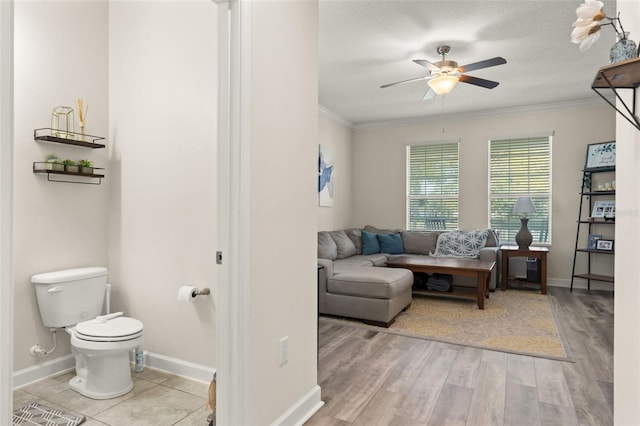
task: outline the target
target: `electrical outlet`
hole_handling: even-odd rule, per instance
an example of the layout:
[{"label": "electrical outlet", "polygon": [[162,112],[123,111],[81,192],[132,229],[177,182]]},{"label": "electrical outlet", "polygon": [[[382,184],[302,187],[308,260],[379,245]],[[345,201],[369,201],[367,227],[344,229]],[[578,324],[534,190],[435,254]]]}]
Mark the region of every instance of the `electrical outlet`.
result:
[{"label": "electrical outlet", "polygon": [[279,365],[282,365],[288,361],[288,336],[285,336],[279,340]]}]

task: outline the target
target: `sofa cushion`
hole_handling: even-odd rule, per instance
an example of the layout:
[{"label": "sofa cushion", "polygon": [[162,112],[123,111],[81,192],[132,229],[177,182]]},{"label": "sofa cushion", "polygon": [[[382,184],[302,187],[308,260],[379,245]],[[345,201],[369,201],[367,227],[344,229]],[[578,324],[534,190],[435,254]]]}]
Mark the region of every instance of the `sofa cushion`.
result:
[{"label": "sofa cushion", "polygon": [[437,239],[441,232],[439,231],[404,231],[401,233],[404,250],[405,253],[412,254],[420,254],[427,255],[436,251]]},{"label": "sofa cushion", "polygon": [[341,230],[339,231],[331,231],[330,234],[336,244],[337,248],[337,259],[342,259],[350,257],[357,253],[356,247],[352,240],[348,237],[345,231]]},{"label": "sofa cushion", "polygon": [[328,259],[333,260],[337,258],[337,246],[335,242],[328,231],[319,231],[318,234],[318,250],[317,257],[323,259]]},{"label": "sofa cushion", "polygon": [[366,255],[378,253],[380,252],[380,246],[376,234],[368,232],[363,230],[361,233],[362,245],[362,255]]},{"label": "sofa cushion", "polygon": [[433,256],[443,257],[476,258],[479,256],[479,251],[486,245],[488,230],[463,231],[451,231],[440,234],[437,243],[436,250]]},{"label": "sofa cushion", "polygon": [[413,274],[408,270],[396,268],[376,268],[361,267],[348,270],[343,273],[339,273],[328,279],[327,285],[327,289],[330,293],[370,298],[391,299],[395,297],[410,288],[413,283]]},{"label": "sofa cushion", "polygon": [[394,233],[390,234],[382,234],[376,235],[380,245],[380,252],[384,253],[393,254],[403,254],[404,250],[400,233]]},{"label": "sofa cushion", "polygon": [[370,225],[366,225],[363,230],[371,233],[378,234],[383,234],[398,233],[402,231],[401,229],[380,229]]},{"label": "sofa cushion", "polygon": [[356,254],[362,254],[362,249],[361,230],[356,228],[352,229],[349,229],[345,230],[347,236],[351,239],[354,244],[356,248]]}]

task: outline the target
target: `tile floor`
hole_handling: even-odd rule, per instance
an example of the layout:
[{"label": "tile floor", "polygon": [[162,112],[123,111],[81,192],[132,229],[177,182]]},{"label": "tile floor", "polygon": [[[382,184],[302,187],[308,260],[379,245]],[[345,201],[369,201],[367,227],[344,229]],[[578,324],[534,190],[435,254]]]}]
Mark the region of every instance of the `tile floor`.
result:
[{"label": "tile floor", "polygon": [[207,425],[206,418],[211,413],[207,406],[208,384],[187,379],[146,367],[142,373],[132,373],[135,388],[127,394],[117,398],[106,400],[95,400],[87,398],[68,388],[68,381],[75,375],[70,372],[28,385],[14,391],[13,398],[14,410],[24,405],[33,401],[78,415],[84,415],[87,419],[81,426],[172,426],[200,426]]}]

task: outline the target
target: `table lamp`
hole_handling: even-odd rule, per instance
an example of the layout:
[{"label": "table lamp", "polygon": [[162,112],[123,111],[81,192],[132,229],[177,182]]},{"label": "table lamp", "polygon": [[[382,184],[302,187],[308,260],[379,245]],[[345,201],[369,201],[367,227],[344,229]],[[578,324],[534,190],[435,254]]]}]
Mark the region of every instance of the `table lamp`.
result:
[{"label": "table lamp", "polygon": [[536,211],[532,201],[531,197],[518,197],[513,210],[513,214],[520,214],[521,227],[515,237],[515,240],[521,250],[527,250],[533,241],[532,235],[528,229],[527,225],[529,220],[527,216],[528,213],[535,213]]}]

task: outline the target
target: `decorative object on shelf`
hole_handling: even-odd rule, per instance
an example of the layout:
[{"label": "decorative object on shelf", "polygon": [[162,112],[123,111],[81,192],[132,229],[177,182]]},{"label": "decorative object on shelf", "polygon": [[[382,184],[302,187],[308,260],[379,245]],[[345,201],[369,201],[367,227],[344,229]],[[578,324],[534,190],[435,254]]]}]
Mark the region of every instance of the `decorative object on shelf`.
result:
[{"label": "decorative object on shelf", "polygon": [[78,173],[79,171],[79,167],[74,160],[66,159],[63,162],[63,163],[65,167],[65,171],[72,173]]},{"label": "decorative object on shelf", "polygon": [[616,141],[613,141],[591,144],[587,145],[587,153],[584,171],[615,167],[616,163]]},{"label": "decorative object on shelf", "polygon": [[594,203],[593,209],[591,217],[597,218],[595,217],[607,218],[615,218],[615,201],[611,200],[599,200]]},{"label": "decorative object on shelf", "polygon": [[93,174],[93,165],[91,161],[87,160],[80,160],[78,161],[78,165],[80,168],[80,172],[84,174]]},{"label": "decorative object on shelf", "polygon": [[527,226],[529,220],[527,214],[537,212],[532,202],[531,197],[518,197],[513,210],[513,214],[520,214],[521,227],[515,237],[515,240],[521,250],[527,250],[533,241],[532,235]]},{"label": "decorative object on shelf", "polygon": [[76,103],[78,110],[79,121],[80,133],[84,134],[86,121],[86,117],[88,110],[88,105],[83,110],[83,99],[79,97],[76,101]]},{"label": "decorative object on shelf", "polygon": [[629,39],[629,32],[621,33],[617,34],[617,40],[611,48],[610,51],[610,62],[611,64],[635,58],[637,55],[636,49],[636,45],[634,41]]},{"label": "decorative object on shelf", "polygon": [[600,234],[590,234],[588,235],[587,244],[587,249],[596,249],[597,243],[598,240],[602,239],[602,235]]},{"label": "decorative object on shelf", "polygon": [[46,169],[49,169],[47,170],[63,171],[64,167],[63,163],[55,153],[53,153],[48,155],[46,159],[46,163],[51,167]]},{"label": "decorative object on shelf", "polygon": [[54,108],[51,114],[51,127],[55,136],[62,138],[68,138],[75,130],[74,112],[73,108],[65,106],[59,106]]},{"label": "decorative object on shelf", "polygon": [[596,245],[596,249],[598,250],[613,251],[614,249],[614,240],[598,239]]},{"label": "decorative object on shelf", "polygon": [[[618,41],[613,46],[611,50],[611,63],[635,57],[635,43],[628,38],[628,33],[624,31],[619,15],[613,18],[606,16],[603,2],[596,0],[587,0],[576,9],[577,20],[573,24],[573,29],[571,35],[571,41],[579,46],[580,51],[586,51],[599,39],[601,26],[612,26],[618,37]],[[629,51],[632,45],[631,56],[627,56]]]}]

